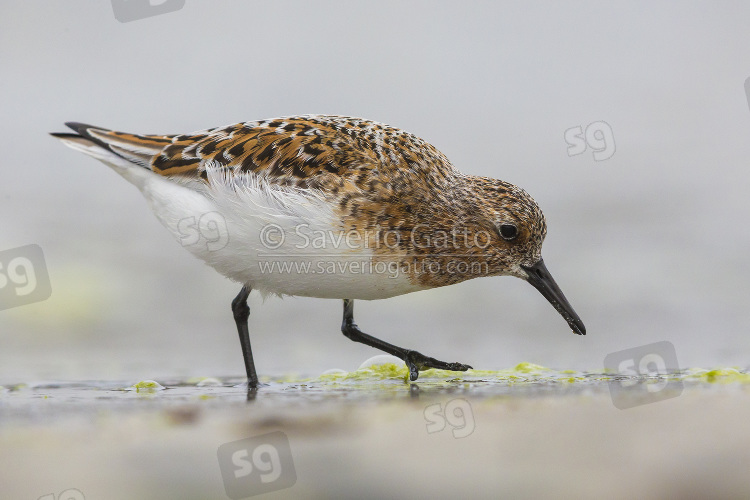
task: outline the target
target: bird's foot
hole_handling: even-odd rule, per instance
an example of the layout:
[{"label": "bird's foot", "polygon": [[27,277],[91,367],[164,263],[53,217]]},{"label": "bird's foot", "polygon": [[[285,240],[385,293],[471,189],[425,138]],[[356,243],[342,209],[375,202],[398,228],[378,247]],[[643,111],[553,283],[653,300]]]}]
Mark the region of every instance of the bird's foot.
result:
[{"label": "bird's foot", "polygon": [[407,351],[404,360],[409,370],[410,378],[411,381],[416,381],[420,371],[432,368],[453,371],[465,371],[473,368],[471,366],[464,364],[455,362],[451,363],[438,360],[434,358],[426,356],[416,351],[411,350]]}]

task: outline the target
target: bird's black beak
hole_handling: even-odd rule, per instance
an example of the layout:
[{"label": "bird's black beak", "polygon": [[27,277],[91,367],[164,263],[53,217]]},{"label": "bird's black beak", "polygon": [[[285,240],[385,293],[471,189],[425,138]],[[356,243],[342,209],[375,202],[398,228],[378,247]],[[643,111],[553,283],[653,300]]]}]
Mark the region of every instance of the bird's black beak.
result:
[{"label": "bird's black beak", "polygon": [[565,319],[575,334],[585,335],[586,331],[585,326],[570,304],[549,272],[541,258],[538,262],[531,266],[520,265],[527,272],[528,276],[527,281],[541,293]]}]

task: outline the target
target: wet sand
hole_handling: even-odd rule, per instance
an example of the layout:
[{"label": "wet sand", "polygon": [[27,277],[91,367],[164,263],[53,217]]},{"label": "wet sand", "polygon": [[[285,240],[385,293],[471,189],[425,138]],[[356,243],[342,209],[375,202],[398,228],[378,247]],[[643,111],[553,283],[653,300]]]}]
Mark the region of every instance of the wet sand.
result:
[{"label": "wet sand", "polygon": [[[19,384],[6,387],[0,396],[0,482],[4,498],[36,498],[75,489],[85,498],[140,498],[227,499],[216,450],[224,444],[281,430],[287,437],[296,478],[293,486],[264,494],[264,498],[739,498],[750,494],[747,466],[750,460],[750,387],[747,373],[732,371],[689,371],[673,378],[685,387],[659,402],[641,388],[658,380],[641,380],[634,386],[641,405],[625,410],[615,408],[608,386],[614,376],[589,373],[555,372],[521,364],[516,369],[499,372],[427,372],[413,385],[403,381],[404,369],[384,368],[352,374],[333,374],[309,380],[274,380],[250,396],[237,379],[158,381],[165,389],[132,389],[133,381]],[[454,414],[445,419],[446,407]]]}]

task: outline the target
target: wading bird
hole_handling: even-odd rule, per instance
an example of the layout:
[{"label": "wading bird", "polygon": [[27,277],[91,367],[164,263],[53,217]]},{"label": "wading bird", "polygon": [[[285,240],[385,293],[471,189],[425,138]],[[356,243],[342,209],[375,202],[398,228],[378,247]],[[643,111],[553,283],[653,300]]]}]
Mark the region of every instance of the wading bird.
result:
[{"label": "wading bird", "polygon": [[546,233],[546,221],[536,202],[522,189],[502,180],[461,174],[435,146],[400,129],[364,119],[339,116],[307,115],[247,122],[180,135],[144,135],[124,133],[80,123],[66,123],[76,133],[53,133],[66,145],[102,161],[140,189],[157,218],[189,251],[225,276],[243,285],[231,306],[241,342],[249,388],[259,385],[249,340],[247,299],[252,289],[271,294],[343,299],[342,331],[346,337],[404,359],[413,382],[421,371],[429,368],[462,371],[472,368],[466,364],[445,362],[388,343],[362,332],[353,319],[354,299],[380,299],[461,282],[475,277],[508,275],[523,279],[539,290],[567,322],[575,334],[585,335],[584,325],[548,271],[540,253]]}]

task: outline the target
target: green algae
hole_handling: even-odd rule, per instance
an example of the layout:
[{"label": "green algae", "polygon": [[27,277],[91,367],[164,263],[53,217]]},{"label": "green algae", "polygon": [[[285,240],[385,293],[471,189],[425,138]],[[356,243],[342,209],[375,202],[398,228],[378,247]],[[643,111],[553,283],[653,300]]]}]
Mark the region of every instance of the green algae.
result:
[{"label": "green algae", "polygon": [[341,370],[330,370],[322,374],[316,379],[308,379],[304,381],[334,382],[345,381],[390,380],[406,379],[408,376],[408,371],[405,365],[398,366],[396,363],[384,363],[377,365],[373,365],[367,368],[361,368],[352,372],[348,372]]},{"label": "green algae", "polygon": [[155,381],[151,380],[143,380],[125,389],[126,390],[134,390],[138,393],[152,393],[166,389],[162,385]]},{"label": "green algae", "polygon": [[[575,384],[608,381],[619,375],[615,372],[599,371],[595,372],[577,371],[568,369],[556,370],[528,362],[520,362],[512,368],[499,370],[471,370],[461,372],[433,369],[421,371],[417,384],[448,384],[475,383],[489,381],[496,381],[509,384],[530,383],[552,383]],[[338,369],[328,370],[316,378],[297,378],[290,376],[282,378],[285,383],[298,384],[302,383],[336,387],[361,383],[365,384],[379,381],[409,383],[408,370],[403,363],[385,363],[372,365],[350,372]],[[735,368],[716,368],[714,369],[693,369],[667,373],[658,375],[659,378],[689,381],[700,381],[712,384],[726,384],[735,383],[750,384],[750,374]],[[651,383],[653,376],[644,376],[644,383]]]},{"label": "green algae", "polygon": [[539,365],[533,363],[527,362],[521,362],[514,367],[513,371],[523,373],[535,373],[543,371],[549,371],[549,369]]},{"label": "green algae", "polygon": [[[561,379],[568,381],[583,380],[583,377],[569,377],[570,374],[581,374],[574,371],[557,372],[537,364],[526,362],[521,362],[511,369],[501,370],[476,370],[472,369],[465,372],[460,372],[437,369],[429,369],[420,372],[419,383],[451,383],[472,382],[482,379],[497,379],[511,382],[542,378]],[[372,365],[350,372],[337,369],[326,371],[317,378],[299,379],[295,381],[290,377],[284,377],[284,381],[291,383],[314,382],[328,384],[379,381],[398,381],[409,382],[409,372],[404,363],[385,363]],[[563,372],[569,376],[563,377]]]},{"label": "green algae", "polygon": [[750,384],[750,373],[743,372],[736,368],[717,368],[712,370],[699,369],[691,370],[691,373],[686,377],[694,380],[698,380],[712,384],[729,384],[733,383]]}]

